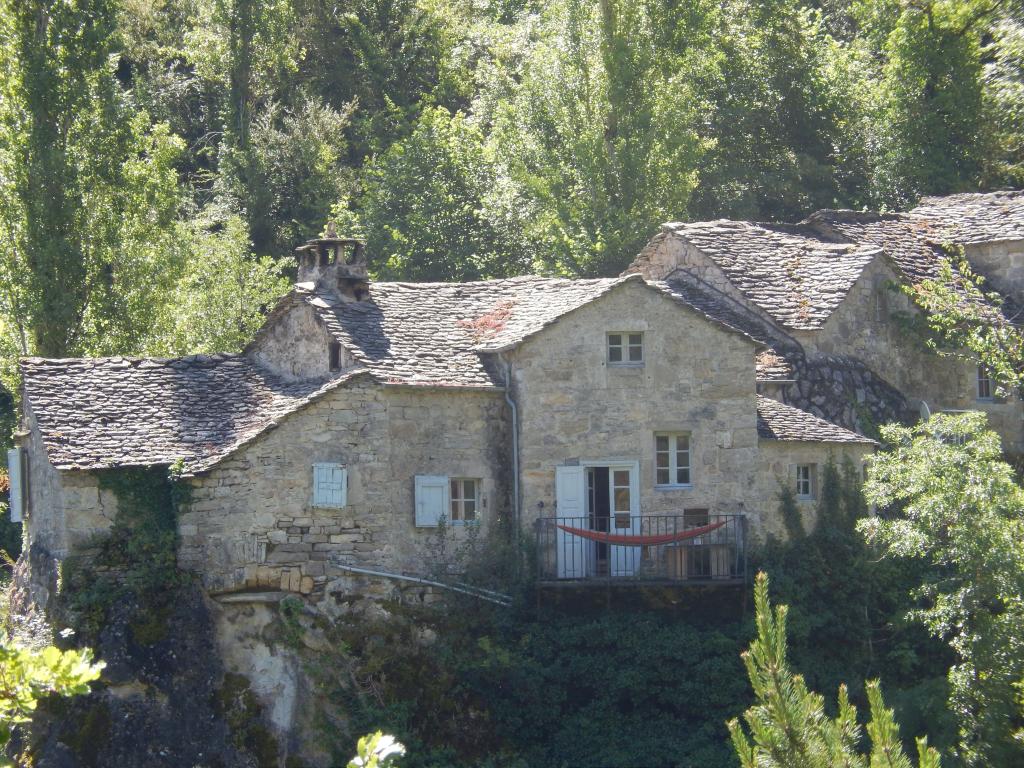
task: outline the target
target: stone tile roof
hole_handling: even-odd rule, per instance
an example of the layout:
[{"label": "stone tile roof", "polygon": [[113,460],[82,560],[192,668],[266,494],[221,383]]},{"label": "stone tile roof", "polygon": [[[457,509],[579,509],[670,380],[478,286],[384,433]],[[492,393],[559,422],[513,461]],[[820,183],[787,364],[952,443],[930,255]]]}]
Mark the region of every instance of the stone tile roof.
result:
[{"label": "stone tile roof", "polygon": [[755,356],[755,366],[756,378],[757,382],[792,381],[796,374],[792,362],[774,349],[763,349]]},{"label": "stone tile roof", "polygon": [[767,397],[758,395],[757,400],[757,428],[759,438],[770,440],[808,442],[848,443],[875,444],[875,441],[796,408],[786,405]]},{"label": "stone tile roof", "polygon": [[937,279],[939,275],[939,260],[944,254],[938,246],[928,241],[930,229],[926,224],[907,214],[886,214],[845,210],[818,210],[802,223],[825,236],[875,247],[884,250],[896,266],[911,283]]},{"label": "stone tile roof", "polygon": [[966,244],[1015,240],[1024,240],[1024,191],[1002,191],[987,193],[969,193],[923,198],[918,206],[911,211],[910,215],[930,228],[929,236],[937,242],[948,241]]},{"label": "stone tile roof", "polygon": [[330,333],[352,353],[356,360],[382,382],[430,386],[488,388],[504,386],[504,374],[489,360],[489,354],[511,348],[576,309],[587,304],[628,281],[636,281],[675,300],[733,331],[744,333],[721,317],[693,304],[664,284],[646,282],[638,275],[617,278],[587,279],[544,278],[532,276],[464,283],[370,283],[369,298],[360,302],[344,301],[336,293],[305,283],[297,285],[291,299],[308,303],[322,319]]},{"label": "stone tile roof", "polygon": [[823,237],[811,228],[799,225],[756,224],[742,221],[720,220],[707,222],[665,224],[663,228],[691,245],[712,259],[742,293],[787,329],[813,330],[821,327],[845,297],[863,270],[878,254],[878,248]]},{"label": "stone tile roof", "polygon": [[181,460],[187,473],[205,469],[273,426],[282,417],[364,372],[354,371],[328,381],[288,382],[275,378],[241,355],[196,356],[171,359],[106,358],[62,359],[25,358],[20,361],[24,398],[36,419],[48,457],[57,469],[97,469],[118,466],[169,465]]}]

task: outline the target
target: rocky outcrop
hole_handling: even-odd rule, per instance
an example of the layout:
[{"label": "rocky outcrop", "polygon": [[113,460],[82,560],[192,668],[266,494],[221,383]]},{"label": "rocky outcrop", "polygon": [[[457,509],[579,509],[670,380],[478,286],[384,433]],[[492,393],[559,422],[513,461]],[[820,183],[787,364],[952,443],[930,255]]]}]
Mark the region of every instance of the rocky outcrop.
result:
[{"label": "rocky outcrop", "polygon": [[159,626],[138,624],[138,607],[129,599],[116,604],[98,639],[97,654],[106,664],[102,679],[87,696],[45,702],[32,726],[30,750],[37,768],[89,768],[107,766],[150,768],[208,766],[222,768],[268,768],[278,765],[278,744],[263,721],[263,713],[254,695],[248,692],[248,682],[237,675],[226,675],[220,659],[208,600],[197,587],[183,589],[171,612]]}]

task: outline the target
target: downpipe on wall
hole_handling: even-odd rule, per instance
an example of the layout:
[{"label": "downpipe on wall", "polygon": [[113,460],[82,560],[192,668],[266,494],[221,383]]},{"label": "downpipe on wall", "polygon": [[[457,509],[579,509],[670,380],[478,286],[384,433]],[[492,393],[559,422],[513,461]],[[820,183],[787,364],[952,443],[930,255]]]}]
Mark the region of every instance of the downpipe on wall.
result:
[{"label": "downpipe on wall", "polygon": [[511,363],[505,359],[503,355],[499,353],[498,357],[505,369],[505,390],[504,395],[511,412],[512,428],[512,470],[513,474],[512,487],[512,512],[515,541],[518,545],[521,535],[520,509],[519,504],[520,489],[518,423],[518,410],[512,394],[512,376]]}]

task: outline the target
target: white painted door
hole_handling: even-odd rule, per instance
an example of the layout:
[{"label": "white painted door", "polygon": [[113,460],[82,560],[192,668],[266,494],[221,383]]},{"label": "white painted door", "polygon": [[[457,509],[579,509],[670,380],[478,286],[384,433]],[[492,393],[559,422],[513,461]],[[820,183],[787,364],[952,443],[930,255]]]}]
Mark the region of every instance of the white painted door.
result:
[{"label": "white painted door", "polygon": [[[588,527],[586,505],[584,468],[580,466],[557,466],[556,471],[556,512],[557,522],[571,527],[584,528]],[[556,551],[557,573],[559,579],[584,578],[587,574],[588,542],[584,539],[556,528]]]},{"label": "white painted door", "polygon": [[[609,522],[610,533],[614,535],[640,535],[638,480],[637,471],[633,465],[611,465],[609,469],[609,483],[611,518]],[[634,576],[640,565],[642,553],[640,546],[612,545],[609,552],[609,569],[612,577]]]}]

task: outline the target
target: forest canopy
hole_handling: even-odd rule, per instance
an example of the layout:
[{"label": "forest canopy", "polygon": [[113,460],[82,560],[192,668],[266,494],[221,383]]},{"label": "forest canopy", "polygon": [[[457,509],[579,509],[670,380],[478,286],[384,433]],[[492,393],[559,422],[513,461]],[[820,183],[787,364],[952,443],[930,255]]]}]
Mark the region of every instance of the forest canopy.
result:
[{"label": "forest canopy", "polygon": [[597,275],[618,273],[663,221],[721,217],[793,221],[820,207],[900,209],[922,195],[1024,185],[1024,26],[1020,4],[1009,0],[684,0],[0,0],[0,286],[0,353],[8,386],[17,355],[170,354],[238,349],[250,337],[267,305],[288,286],[291,250],[334,218],[341,232],[366,238],[373,273],[383,279],[466,280],[526,273]]}]

